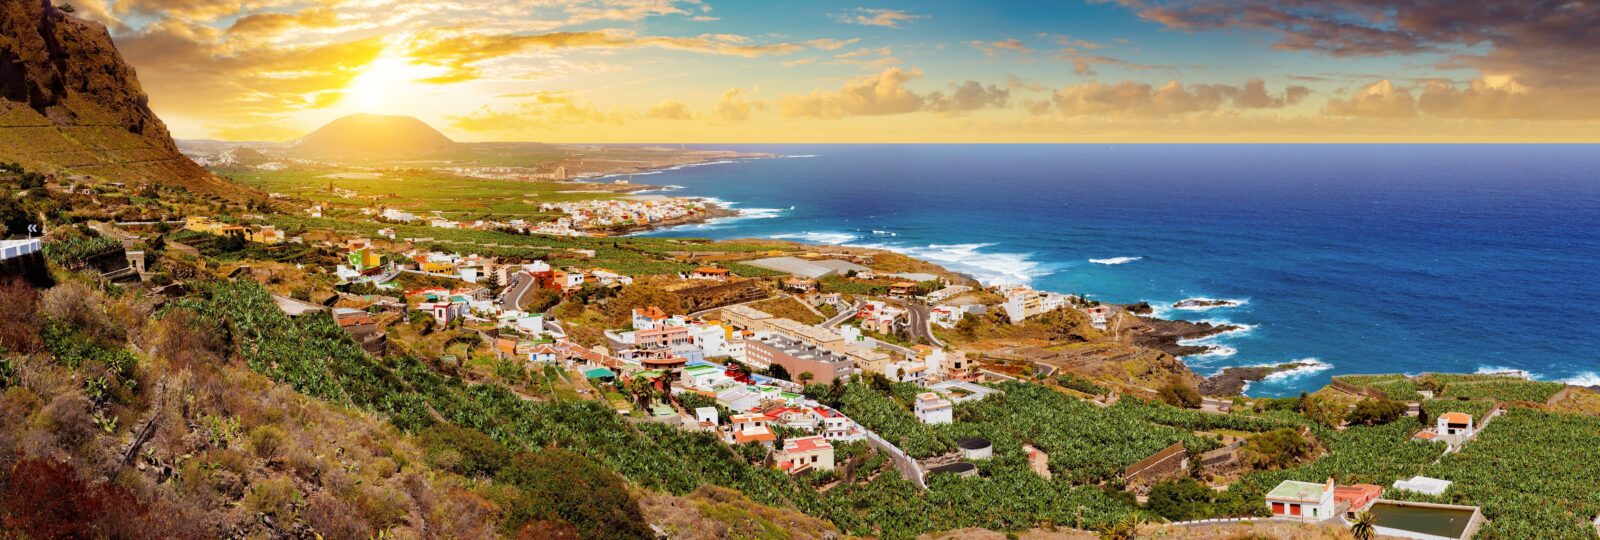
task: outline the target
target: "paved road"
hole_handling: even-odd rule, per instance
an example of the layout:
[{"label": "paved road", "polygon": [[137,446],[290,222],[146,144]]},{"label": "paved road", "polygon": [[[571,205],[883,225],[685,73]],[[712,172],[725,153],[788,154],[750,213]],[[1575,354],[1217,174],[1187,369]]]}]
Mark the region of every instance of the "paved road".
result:
[{"label": "paved road", "polygon": [[825,328],[832,328],[837,326],[856,314],[860,307],[860,303],[854,303],[848,308],[840,311],[838,315],[825,321],[818,326]]},{"label": "paved road", "polygon": [[910,330],[914,339],[919,338],[937,347],[945,347],[944,343],[935,336],[931,328],[931,308],[923,304],[893,300],[889,301],[907,309],[908,313]]},{"label": "paved road", "polygon": [[515,310],[520,312],[523,298],[537,282],[532,276],[522,272],[517,272],[511,276],[511,284],[503,293],[501,299],[501,309],[510,311]]}]

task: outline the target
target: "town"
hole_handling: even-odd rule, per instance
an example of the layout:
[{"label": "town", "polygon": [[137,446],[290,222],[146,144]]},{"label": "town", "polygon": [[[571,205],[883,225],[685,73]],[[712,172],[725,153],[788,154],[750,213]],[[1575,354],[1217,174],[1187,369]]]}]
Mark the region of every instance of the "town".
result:
[{"label": "town", "polygon": [[[1340,375],[1326,389],[1296,398],[1249,398],[1196,391],[1197,378],[1168,368],[1158,346],[1192,350],[1182,339],[1228,328],[1150,319],[1148,305],[1117,305],[1018,285],[987,284],[896,254],[868,249],[773,242],[711,242],[587,235],[575,229],[671,219],[653,204],[597,200],[553,205],[562,234],[542,232],[525,221],[453,221],[391,209],[339,214],[237,212],[119,223],[97,221],[53,231],[56,240],[6,241],[8,272],[47,276],[56,267],[83,273],[108,287],[137,288],[174,305],[216,301],[219,283],[246,283],[265,311],[226,315],[234,325],[278,317],[286,327],[328,325],[356,357],[403,363],[540,408],[585,403],[584,422],[608,427],[583,436],[662,441],[722,453],[706,479],[735,470],[766,471],[779,476],[722,483],[754,494],[781,485],[809,504],[843,505],[887,486],[945,496],[1000,482],[1018,489],[1064,489],[1060,497],[1123,509],[1072,526],[1119,538],[1157,526],[1204,535],[1264,527],[1275,535],[1305,527],[1359,530],[1406,538],[1466,538],[1524,530],[1523,511],[1493,483],[1456,472],[1481,467],[1535,424],[1562,417],[1529,409],[1591,398],[1592,392],[1511,374]],[[666,478],[635,471],[615,443],[602,438],[575,443],[640,485],[655,486]],[[894,538],[926,528],[852,523],[849,510],[818,510],[848,529]],[[100,197],[123,187],[86,188],[80,179],[46,183],[52,197]],[[1549,447],[1524,457],[1547,461],[1571,445],[1546,440]],[[1023,519],[1061,520],[1066,502]],[[464,398],[423,393],[408,398],[440,403]],[[154,454],[134,460],[152,466],[168,462]],[[306,358],[277,357],[274,370]],[[265,335],[245,352],[272,346]],[[416,415],[392,409],[395,422]]]}]

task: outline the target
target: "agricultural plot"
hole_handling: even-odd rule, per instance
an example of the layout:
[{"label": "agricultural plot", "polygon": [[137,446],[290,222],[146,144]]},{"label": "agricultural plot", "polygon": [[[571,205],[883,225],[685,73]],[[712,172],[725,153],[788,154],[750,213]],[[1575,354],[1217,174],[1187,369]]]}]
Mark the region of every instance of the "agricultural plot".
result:
[{"label": "agricultural plot", "polygon": [[[227,327],[249,367],[317,398],[377,412],[402,429],[415,433],[441,420],[483,433],[513,448],[560,447],[591,457],[642,487],[681,495],[708,484],[735,488],[763,504],[793,508],[830,520],[852,534],[905,540],[931,531],[981,526],[1014,531],[1046,522],[1090,527],[1110,523],[1138,509],[1100,488],[1045,480],[1030,472],[1019,443],[1003,431],[989,435],[995,442],[996,458],[980,466],[983,476],[966,480],[943,474],[932,478],[930,490],[922,493],[892,470],[871,481],[820,494],[797,483],[780,471],[752,465],[709,433],[684,431],[660,424],[629,424],[600,402],[585,401],[528,402],[497,385],[470,386],[440,374],[420,360],[406,357],[383,359],[368,357],[324,313],[291,319],[276,308],[262,287],[249,281],[198,285],[200,295],[169,304],[168,309],[193,309]],[[974,434],[978,427],[948,426],[933,437],[938,441]]]},{"label": "agricultural plot", "polygon": [[[403,209],[421,215],[437,210],[450,219],[521,218],[536,221],[556,214],[541,212],[538,206],[547,203],[618,198],[626,193],[599,192],[578,183],[481,179],[424,170],[386,170],[368,173],[351,173],[345,168],[296,168],[277,171],[258,170],[226,174],[239,183],[265,192],[280,193],[331,206],[365,207],[374,204]],[[357,194],[357,198],[344,198],[332,189],[350,190]]]},{"label": "agricultural plot", "polygon": [[1378,375],[1346,375],[1334,376],[1335,380],[1351,384],[1357,386],[1370,388],[1384,392],[1391,399],[1405,401],[1414,401],[1422,399],[1418,385],[1408,377],[1402,374],[1380,374]]},{"label": "agricultural plot", "polygon": [[1440,499],[1416,498],[1481,506],[1490,523],[1479,532],[1479,538],[1593,539],[1595,534],[1590,520],[1600,513],[1600,463],[1596,463],[1596,449],[1600,449],[1600,418],[1557,414],[1513,407],[1478,434],[1462,451],[1447,455],[1437,464],[1425,468],[1422,474],[1455,482]]}]

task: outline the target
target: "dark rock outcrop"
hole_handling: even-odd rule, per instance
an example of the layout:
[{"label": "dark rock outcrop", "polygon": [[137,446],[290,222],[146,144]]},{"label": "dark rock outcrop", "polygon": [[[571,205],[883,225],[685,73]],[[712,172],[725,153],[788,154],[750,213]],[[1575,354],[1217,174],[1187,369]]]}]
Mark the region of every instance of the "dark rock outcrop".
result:
[{"label": "dark rock outcrop", "polygon": [[125,64],[105,27],[58,10],[47,0],[0,0],[0,161],[15,161],[29,169],[66,176],[84,175],[131,184],[154,182],[181,186],[196,192],[236,199],[252,196],[252,191],[221,181],[179,153],[163,122],[153,113],[132,68]]}]

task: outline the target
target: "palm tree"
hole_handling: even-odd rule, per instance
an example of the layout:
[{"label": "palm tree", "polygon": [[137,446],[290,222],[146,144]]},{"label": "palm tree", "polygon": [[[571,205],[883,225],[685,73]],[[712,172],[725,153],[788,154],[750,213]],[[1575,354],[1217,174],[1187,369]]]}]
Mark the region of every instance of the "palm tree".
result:
[{"label": "palm tree", "polygon": [[1356,540],[1371,540],[1375,535],[1375,527],[1376,517],[1371,511],[1364,511],[1357,514],[1354,521],[1351,525],[1351,531]]},{"label": "palm tree", "polygon": [[1142,516],[1135,512],[1129,514],[1122,519],[1105,526],[1100,530],[1099,535],[1101,540],[1136,540],[1138,533],[1138,529],[1142,522]]},{"label": "palm tree", "polygon": [[815,376],[812,372],[807,371],[799,374],[798,377],[800,384],[804,386],[809,385],[812,380],[814,380]]}]

